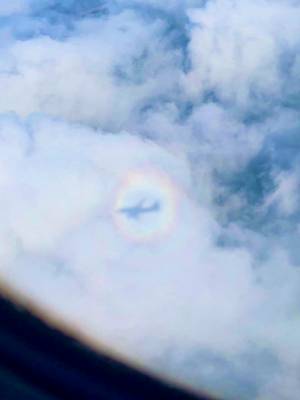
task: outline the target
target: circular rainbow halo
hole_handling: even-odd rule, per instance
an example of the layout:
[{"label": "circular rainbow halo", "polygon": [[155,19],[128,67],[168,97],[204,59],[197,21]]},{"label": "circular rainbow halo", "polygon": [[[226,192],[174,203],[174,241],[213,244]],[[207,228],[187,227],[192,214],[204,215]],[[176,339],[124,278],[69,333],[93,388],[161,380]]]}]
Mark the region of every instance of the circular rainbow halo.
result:
[{"label": "circular rainbow halo", "polygon": [[148,170],[137,170],[129,172],[125,178],[117,194],[113,212],[116,225],[121,232],[126,238],[137,241],[144,241],[153,240],[167,234],[173,227],[175,220],[177,198],[178,196],[177,191],[170,179],[166,174],[161,172],[147,169]]}]

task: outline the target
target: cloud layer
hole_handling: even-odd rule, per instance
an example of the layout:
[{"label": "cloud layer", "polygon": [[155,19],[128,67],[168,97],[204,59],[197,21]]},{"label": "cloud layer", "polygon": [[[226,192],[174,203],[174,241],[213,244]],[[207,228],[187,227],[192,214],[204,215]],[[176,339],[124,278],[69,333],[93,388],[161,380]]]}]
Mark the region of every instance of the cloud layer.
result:
[{"label": "cloud layer", "polygon": [[300,389],[298,374],[300,366],[299,333],[300,254],[298,248],[300,228],[299,188],[300,24],[300,2],[295,0],[220,0],[152,1],[136,0],[94,1],[16,0],[0,6],[1,53],[0,70],[0,240],[0,275],[19,291],[122,354],[165,376],[218,395],[224,399],[293,400]]}]

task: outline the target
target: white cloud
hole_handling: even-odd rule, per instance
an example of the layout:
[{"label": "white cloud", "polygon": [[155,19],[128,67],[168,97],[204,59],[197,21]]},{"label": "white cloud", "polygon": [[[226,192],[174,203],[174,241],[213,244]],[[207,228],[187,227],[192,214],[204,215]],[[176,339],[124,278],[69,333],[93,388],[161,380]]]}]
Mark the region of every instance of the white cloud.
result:
[{"label": "white cloud", "polygon": [[280,210],[285,216],[289,216],[297,211],[299,202],[298,195],[298,188],[299,184],[298,180],[297,171],[294,171],[290,174],[285,172],[281,172],[276,178],[277,184],[277,188],[269,197],[266,201],[266,206],[273,204],[277,204]]},{"label": "white cloud", "polygon": [[[288,71],[283,71],[283,63],[287,64],[286,68],[293,68],[293,58],[297,53],[299,45],[299,18],[300,12],[299,3],[288,1],[263,1],[259,0],[238,2],[233,0],[223,1],[208,1],[204,8],[190,10],[189,15],[191,23],[191,41],[189,47],[189,51],[191,59],[191,69],[187,76],[186,85],[192,96],[201,96],[207,92],[213,91],[223,102],[232,104],[239,109],[249,111],[252,107],[259,108],[265,106],[267,110],[275,102],[282,99],[287,83],[286,75]],[[288,65],[292,60],[292,65]]]},{"label": "white cloud", "polygon": [[1,2],[0,7],[0,16],[4,17],[13,14],[29,11],[29,5],[28,1],[24,0],[11,0],[7,2]]},{"label": "white cloud", "polygon": [[176,77],[169,73],[176,56],[165,51],[167,46],[161,34],[164,27],[162,22],[146,22],[129,10],[108,19],[89,20],[79,23],[74,35],[63,41],[56,40],[43,36],[27,41],[17,41],[5,51],[3,56],[10,63],[0,75],[0,84],[6,95],[0,102],[0,112],[14,111],[23,116],[36,112],[42,112],[72,120],[116,130],[120,129],[137,107],[141,107],[145,98],[160,94],[174,85]]}]

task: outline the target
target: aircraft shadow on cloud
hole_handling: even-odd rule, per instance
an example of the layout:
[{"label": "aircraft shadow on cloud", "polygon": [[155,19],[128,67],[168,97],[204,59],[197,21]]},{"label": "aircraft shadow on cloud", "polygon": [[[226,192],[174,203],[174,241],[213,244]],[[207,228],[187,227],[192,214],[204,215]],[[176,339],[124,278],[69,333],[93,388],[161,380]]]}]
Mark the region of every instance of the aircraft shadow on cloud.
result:
[{"label": "aircraft shadow on cloud", "polygon": [[118,209],[119,212],[125,214],[128,218],[136,220],[139,220],[142,215],[145,214],[150,213],[157,212],[161,210],[161,205],[158,201],[154,201],[153,204],[152,204],[148,206],[144,206],[145,200],[146,199],[142,199],[135,205],[131,207],[125,207]]}]

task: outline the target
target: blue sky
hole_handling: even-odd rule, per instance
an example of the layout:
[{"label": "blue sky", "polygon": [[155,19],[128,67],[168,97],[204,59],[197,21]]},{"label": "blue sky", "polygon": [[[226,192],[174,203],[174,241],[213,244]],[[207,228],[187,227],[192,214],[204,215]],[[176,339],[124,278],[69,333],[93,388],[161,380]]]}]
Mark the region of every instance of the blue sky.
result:
[{"label": "blue sky", "polygon": [[[156,0],[78,0],[62,1],[13,0],[0,2],[0,220],[0,277],[22,294],[124,357],[166,377],[221,396],[226,399],[293,400],[300,389],[297,373],[300,367],[299,334],[300,255],[298,246],[300,230],[300,123],[300,2],[296,0],[167,0],[163,2]],[[119,211],[142,203],[149,210],[134,220]]]}]

